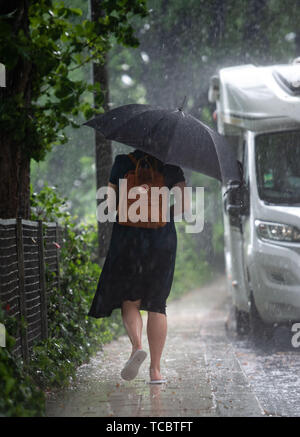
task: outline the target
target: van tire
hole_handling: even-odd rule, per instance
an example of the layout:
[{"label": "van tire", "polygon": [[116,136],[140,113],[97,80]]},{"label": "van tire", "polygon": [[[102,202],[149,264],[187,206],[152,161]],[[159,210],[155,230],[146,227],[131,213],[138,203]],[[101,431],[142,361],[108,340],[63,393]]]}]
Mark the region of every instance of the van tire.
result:
[{"label": "van tire", "polygon": [[250,322],[249,313],[239,310],[236,306],[235,309],[235,313],[236,329],[236,333],[240,336],[248,335],[250,332]]},{"label": "van tire", "polygon": [[253,295],[251,293],[250,302],[249,322],[250,326],[250,334],[253,340],[256,342],[266,341],[270,339],[272,336],[273,331],[272,326],[267,325],[262,319],[257,309],[254,299]]}]

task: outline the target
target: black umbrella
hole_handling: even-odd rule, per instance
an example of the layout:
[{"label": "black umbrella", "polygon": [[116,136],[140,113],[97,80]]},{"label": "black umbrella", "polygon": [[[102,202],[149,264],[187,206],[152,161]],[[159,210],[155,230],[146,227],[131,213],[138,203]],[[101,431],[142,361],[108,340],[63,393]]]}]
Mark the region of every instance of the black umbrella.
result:
[{"label": "black umbrella", "polygon": [[147,105],[135,104],[130,104],[115,108],[84,123],[102,133],[104,137],[144,151],[156,157],[165,163],[177,165],[194,170],[215,178],[226,184],[233,180],[241,183],[241,175],[238,163],[232,149],[222,136],[194,117],[185,113],[180,108],[176,110],[168,110]]}]

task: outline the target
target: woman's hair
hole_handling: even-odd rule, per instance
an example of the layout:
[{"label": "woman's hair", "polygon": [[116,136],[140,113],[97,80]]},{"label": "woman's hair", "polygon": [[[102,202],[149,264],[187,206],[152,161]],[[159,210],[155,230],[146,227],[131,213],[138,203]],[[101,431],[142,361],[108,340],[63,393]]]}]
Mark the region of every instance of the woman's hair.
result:
[{"label": "woman's hair", "polygon": [[138,150],[138,151],[143,153],[149,157],[149,160],[152,165],[155,164],[153,165],[157,164],[159,166],[163,166],[163,162],[154,156],[150,154],[147,152],[145,152],[139,149],[135,149],[137,150]]}]

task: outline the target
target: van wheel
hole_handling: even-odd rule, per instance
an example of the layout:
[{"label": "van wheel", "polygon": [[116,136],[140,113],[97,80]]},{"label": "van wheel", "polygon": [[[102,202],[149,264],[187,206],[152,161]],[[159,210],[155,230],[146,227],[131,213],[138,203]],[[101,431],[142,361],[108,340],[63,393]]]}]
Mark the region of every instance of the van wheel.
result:
[{"label": "van wheel", "polygon": [[247,312],[239,310],[236,306],[235,308],[235,312],[236,328],[236,333],[240,336],[246,335],[249,334],[250,330],[250,324],[249,315]]},{"label": "van wheel", "polygon": [[262,319],[258,311],[254,300],[253,295],[251,295],[250,300],[250,310],[249,314],[250,334],[254,341],[264,341],[268,340],[272,337],[273,331],[272,326],[267,325]]}]

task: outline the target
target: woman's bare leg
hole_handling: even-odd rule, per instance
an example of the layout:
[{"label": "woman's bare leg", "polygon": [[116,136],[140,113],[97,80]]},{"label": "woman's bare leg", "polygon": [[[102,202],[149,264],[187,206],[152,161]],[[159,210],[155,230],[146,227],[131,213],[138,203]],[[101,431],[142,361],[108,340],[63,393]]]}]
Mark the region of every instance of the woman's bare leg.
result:
[{"label": "woman's bare leg", "polygon": [[142,348],[142,332],[143,324],[139,309],[140,305],[140,300],[135,301],[124,301],[122,305],[122,313],[123,323],[128,335],[132,345],[132,354],[137,350]]},{"label": "woman's bare leg", "polygon": [[150,356],[151,360],[150,365],[150,380],[157,380],[162,379],[160,371],[160,363],[161,357],[165,342],[167,333],[167,319],[165,314],[154,312],[148,312],[147,329],[147,333],[150,352]]}]

